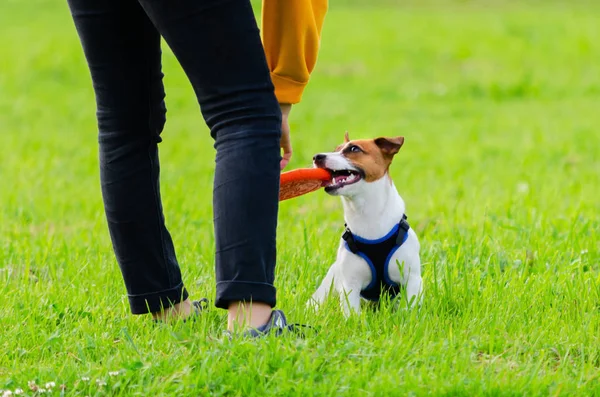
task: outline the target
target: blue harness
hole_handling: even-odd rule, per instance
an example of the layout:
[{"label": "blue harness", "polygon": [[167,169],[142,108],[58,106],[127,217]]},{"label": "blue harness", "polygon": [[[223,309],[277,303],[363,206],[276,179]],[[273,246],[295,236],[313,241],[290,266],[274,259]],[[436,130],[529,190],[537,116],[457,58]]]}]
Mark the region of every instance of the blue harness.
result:
[{"label": "blue harness", "polygon": [[385,237],[374,240],[368,240],[354,235],[346,225],[346,229],[342,237],[345,241],[346,248],[351,252],[363,258],[370,267],[372,275],[372,280],[368,286],[360,292],[362,298],[373,301],[378,301],[384,291],[388,293],[392,299],[400,292],[400,286],[389,278],[389,274],[388,269],[390,260],[398,248],[407,240],[410,227],[404,214],[402,219]]}]

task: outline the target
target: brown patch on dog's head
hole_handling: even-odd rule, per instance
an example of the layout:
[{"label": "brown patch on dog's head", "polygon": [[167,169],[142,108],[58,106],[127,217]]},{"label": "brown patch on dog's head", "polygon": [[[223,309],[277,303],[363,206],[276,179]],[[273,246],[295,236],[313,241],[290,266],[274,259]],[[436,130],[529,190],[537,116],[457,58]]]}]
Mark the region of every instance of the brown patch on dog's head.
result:
[{"label": "brown patch on dog's head", "polygon": [[400,149],[404,142],[404,137],[382,137],[372,140],[359,140],[351,141],[349,140],[338,148],[339,152],[364,173],[363,177],[365,181],[372,182],[384,177],[388,171],[394,156]]}]

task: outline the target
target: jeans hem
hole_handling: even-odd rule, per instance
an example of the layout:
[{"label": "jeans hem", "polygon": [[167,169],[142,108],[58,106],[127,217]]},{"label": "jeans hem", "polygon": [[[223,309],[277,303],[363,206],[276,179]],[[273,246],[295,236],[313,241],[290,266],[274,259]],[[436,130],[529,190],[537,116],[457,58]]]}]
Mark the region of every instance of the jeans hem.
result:
[{"label": "jeans hem", "polygon": [[182,282],[179,285],[173,288],[159,292],[137,295],[128,295],[131,312],[135,315],[152,313],[157,312],[170,307],[187,299],[189,295]]},{"label": "jeans hem", "polygon": [[224,281],[217,283],[215,306],[218,308],[227,309],[230,303],[235,301],[250,302],[259,302],[267,304],[272,307],[275,307],[276,303],[276,288],[271,284],[258,282],[236,281]]}]

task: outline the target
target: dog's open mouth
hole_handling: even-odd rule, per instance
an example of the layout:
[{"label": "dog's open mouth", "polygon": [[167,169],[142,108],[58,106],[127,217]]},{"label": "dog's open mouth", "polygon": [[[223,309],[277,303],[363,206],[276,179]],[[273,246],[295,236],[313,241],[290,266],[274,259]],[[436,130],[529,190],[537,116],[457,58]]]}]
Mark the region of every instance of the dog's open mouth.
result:
[{"label": "dog's open mouth", "polygon": [[329,192],[355,183],[362,179],[362,175],[361,171],[357,170],[328,170],[332,175],[331,181],[324,182],[325,190]]}]

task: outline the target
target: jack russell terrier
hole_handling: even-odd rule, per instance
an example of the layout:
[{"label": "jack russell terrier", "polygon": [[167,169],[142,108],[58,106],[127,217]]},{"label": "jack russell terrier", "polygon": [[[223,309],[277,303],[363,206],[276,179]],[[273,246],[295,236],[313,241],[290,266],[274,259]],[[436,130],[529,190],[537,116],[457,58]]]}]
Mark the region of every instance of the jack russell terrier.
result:
[{"label": "jack russell terrier", "polygon": [[313,158],[314,167],[328,169],[332,174],[332,181],[326,182],[325,191],[332,196],[341,196],[346,224],[346,229],[340,241],[336,261],[329,269],[321,284],[312,296],[310,304],[317,306],[324,302],[332,286],[340,296],[344,313],[348,317],[351,309],[360,314],[361,298],[377,302],[385,291],[393,299],[403,287],[406,291],[408,307],[422,302],[422,284],[420,254],[420,245],[417,235],[407,222],[404,203],[389,174],[389,168],[394,156],[405,142],[403,137],[387,138],[383,137],[372,140],[350,140],[346,132],[344,144],[340,145],[335,152],[317,154]]}]

